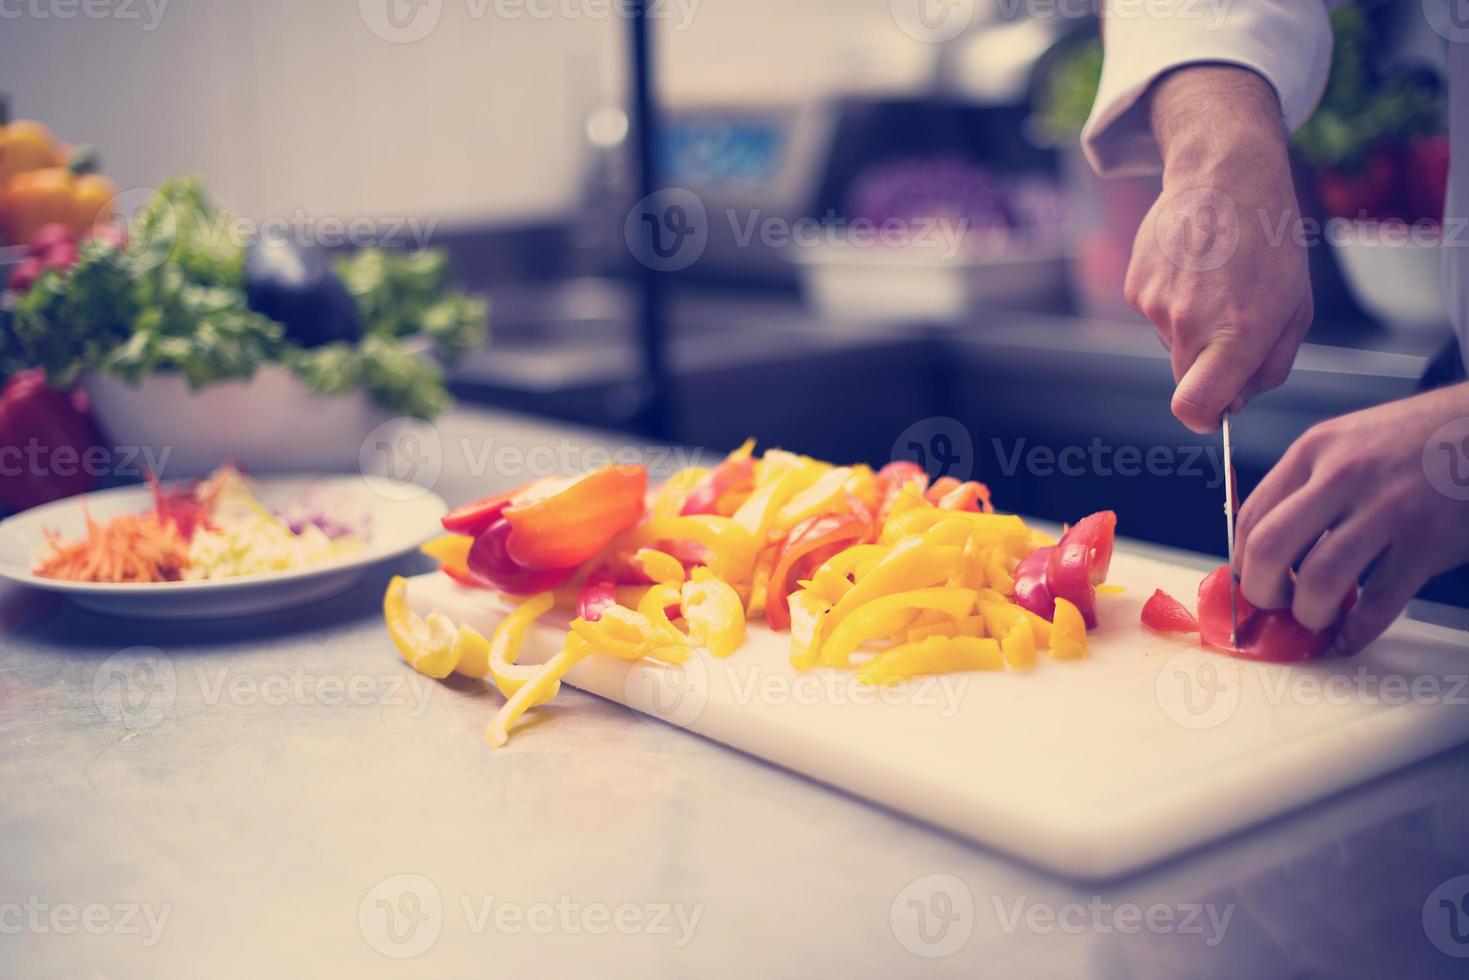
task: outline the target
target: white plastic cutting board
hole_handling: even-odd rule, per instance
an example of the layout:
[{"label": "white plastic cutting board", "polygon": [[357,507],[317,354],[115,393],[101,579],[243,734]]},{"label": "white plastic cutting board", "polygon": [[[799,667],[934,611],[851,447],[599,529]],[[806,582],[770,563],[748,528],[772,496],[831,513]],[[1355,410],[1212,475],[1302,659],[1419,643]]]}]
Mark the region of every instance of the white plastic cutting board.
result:
[{"label": "white plastic cutting board", "polygon": [[[567,683],[1069,876],[1096,879],[1119,875],[1469,740],[1469,634],[1402,620],[1360,658],[1282,665],[1250,663],[1203,651],[1195,638],[1160,637],[1139,626],[1139,607],[1160,586],[1191,606],[1200,572],[1117,552],[1108,579],[1126,591],[1101,597],[1089,660],[1069,662],[1042,660],[1031,672],[970,673],[919,679],[883,691],[858,684],[849,672],[819,670],[797,674],[787,663],[787,637],[752,626],[745,647],[724,661],[701,654],[682,668],[636,665],[598,656],[572,670]],[[435,572],[410,580],[409,601],[421,612],[437,608],[488,633],[506,609],[491,593],[464,588]],[[565,631],[549,624],[534,629],[520,660],[537,663],[558,649]],[[527,730],[513,735],[504,752],[555,732]]]}]

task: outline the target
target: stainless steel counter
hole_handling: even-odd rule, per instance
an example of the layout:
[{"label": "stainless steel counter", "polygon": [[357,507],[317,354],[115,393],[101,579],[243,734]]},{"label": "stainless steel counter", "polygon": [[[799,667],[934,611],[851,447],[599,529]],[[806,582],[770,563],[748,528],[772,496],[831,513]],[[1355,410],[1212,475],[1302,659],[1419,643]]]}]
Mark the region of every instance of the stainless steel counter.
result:
[{"label": "stainless steel counter", "polygon": [[[105,620],[13,590],[0,599],[0,977],[47,978],[746,976],[1019,977],[1465,976],[1468,961],[1469,867],[1469,746],[1451,752],[1122,882],[1096,887],[1065,882],[572,689],[504,751],[487,751],[480,734],[499,699],[466,683],[435,684],[406,670],[381,629],[377,606],[386,576],[423,567],[416,557],[379,570],[345,596],[282,615],[198,625]],[[549,465],[586,463],[613,444],[596,434],[462,410],[438,424],[439,490],[453,502],[518,483]],[[688,459],[656,445],[642,450],[663,471]],[[1423,607],[1417,612],[1465,627],[1465,612]]]}]

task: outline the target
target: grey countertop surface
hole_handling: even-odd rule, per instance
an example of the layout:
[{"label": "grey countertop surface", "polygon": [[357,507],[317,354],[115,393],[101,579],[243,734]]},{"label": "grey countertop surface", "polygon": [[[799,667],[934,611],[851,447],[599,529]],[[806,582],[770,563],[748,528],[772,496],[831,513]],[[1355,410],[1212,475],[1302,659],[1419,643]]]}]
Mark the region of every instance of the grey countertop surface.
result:
[{"label": "grey countertop surface", "polygon": [[[487,751],[481,732],[499,699],[469,684],[433,682],[405,670],[381,627],[378,602],[388,575],[424,568],[417,556],[375,570],[348,594],[279,615],[198,624],[107,620],[17,589],[0,594],[0,977],[65,978],[740,976],[1313,977],[1464,976],[1469,970],[1469,753],[1464,746],[1127,879],[1103,885],[1073,884],[572,689],[503,752]],[[623,441],[498,414],[457,410],[435,426],[429,442],[437,489],[453,504],[557,468],[591,465]],[[691,461],[686,451],[651,444],[633,449],[662,473]],[[1416,613],[1463,629],[1465,612],[1425,606]]]}]

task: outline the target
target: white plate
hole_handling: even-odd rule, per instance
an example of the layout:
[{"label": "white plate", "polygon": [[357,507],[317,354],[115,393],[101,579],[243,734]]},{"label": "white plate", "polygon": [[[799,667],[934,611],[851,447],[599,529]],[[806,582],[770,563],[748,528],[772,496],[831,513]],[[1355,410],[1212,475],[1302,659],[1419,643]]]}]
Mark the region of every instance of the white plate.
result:
[{"label": "white plate", "polygon": [[370,539],[363,551],[302,569],[221,579],[140,584],[66,582],[37,576],[31,571],[48,529],[69,540],[85,534],[83,503],[93,519],[105,520],[118,515],[144,512],[152,505],[151,492],[144,486],[122,487],[69,498],[19,513],[0,523],[0,578],[40,589],[63,593],[78,605],[101,613],[132,618],[200,619],[268,612],[308,603],[339,593],[354,584],[372,564],[413,550],[438,532],[447,506],[438,495],[422,487],[368,475],[251,477],[257,496],[268,506],[280,506],[311,490],[352,495],[371,515]]}]

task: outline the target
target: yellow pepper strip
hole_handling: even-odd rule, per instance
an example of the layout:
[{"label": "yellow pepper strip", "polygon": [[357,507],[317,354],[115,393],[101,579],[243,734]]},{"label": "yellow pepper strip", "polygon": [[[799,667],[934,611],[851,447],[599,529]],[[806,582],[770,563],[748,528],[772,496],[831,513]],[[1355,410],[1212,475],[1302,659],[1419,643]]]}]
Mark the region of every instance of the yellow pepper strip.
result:
[{"label": "yellow pepper strip", "polygon": [[795,496],[816,482],[820,475],[820,469],[797,464],[794,468],[780,470],[766,482],[757,484],[756,488],[744,501],[734,513],[733,519],[751,533],[758,542],[764,543],[775,525],[778,512]]},{"label": "yellow pepper strip", "polygon": [[456,649],[454,673],[474,679],[482,680],[490,676],[489,658],[491,647],[490,640],[474,629],[466,624],[460,624],[454,642]]},{"label": "yellow pepper strip", "polygon": [[866,464],[857,464],[851,467],[851,474],[844,489],[874,513],[880,504],[880,495],[875,473],[871,467]]},{"label": "yellow pepper strip", "polygon": [[[659,659],[666,660],[671,656],[678,662],[686,661],[689,657],[690,638],[675,626],[668,617],[666,610],[669,605],[678,606],[681,602],[680,587],[666,582],[651,587],[640,604],[637,611],[648,618],[653,625],[655,633],[654,648],[660,651]],[[682,648],[681,654],[669,648]]]},{"label": "yellow pepper strip", "polygon": [[977,603],[991,636],[1002,637],[1008,633],[1018,619],[1025,619],[1031,624],[1035,645],[1039,648],[1049,648],[1051,642],[1052,624],[1039,616],[1018,606],[990,590],[981,590]]},{"label": "yellow pepper strip", "polygon": [[1012,538],[1030,538],[1030,530],[1019,516],[943,510],[929,506],[913,508],[889,517],[884,526],[881,538],[887,543],[915,533],[923,533],[942,521],[957,521],[969,529],[969,533],[978,537],[982,545],[997,544]]},{"label": "yellow pepper strip", "polygon": [[570,622],[569,629],[591,645],[594,652],[628,660],[639,660],[657,643],[663,639],[652,621],[641,612],[618,605],[604,607],[599,620],[591,621],[578,617]]},{"label": "yellow pepper strip", "polygon": [[808,483],[813,483],[823,473],[832,468],[831,464],[806,456],[776,448],[765,451],[756,463],[756,485],[757,489],[775,480],[782,474],[791,470],[806,470],[810,475]]},{"label": "yellow pepper strip", "polygon": [[1035,632],[1028,618],[1018,616],[999,642],[1006,664],[1015,669],[1026,669],[1036,662],[1036,651]]},{"label": "yellow pepper strip", "polygon": [[1125,591],[1125,587],[1118,584],[1104,583],[1095,587],[1096,594],[1102,595],[1123,594]]},{"label": "yellow pepper strip", "polygon": [[997,591],[1008,596],[1013,594],[1015,585],[1011,572],[1011,559],[1002,545],[994,545],[985,550],[983,559],[986,582]]},{"label": "yellow pepper strip", "polygon": [[830,630],[835,630],[855,610],[878,598],[895,593],[907,592],[945,583],[959,568],[962,556],[960,547],[937,544],[926,535],[904,538],[893,545],[871,570],[840,596],[827,617]]},{"label": "yellow pepper strip", "polygon": [[421,545],[420,551],[438,562],[441,568],[449,567],[466,575],[468,574],[467,559],[474,539],[466,535],[454,534],[443,534]]},{"label": "yellow pepper strip", "polygon": [[921,623],[909,629],[904,638],[907,643],[922,639],[929,635],[968,636],[983,639],[989,634],[984,617],[980,613],[953,619],[945,619],[939,622]]},{"label": "yellow pepper strip", "polygon": [[680,584],[687,578],[683,564],[677,559],[665,552],[652,548],[640,548],[631,556],[630,564],[655,583],[665,583]]},{"label": "yellow pepper strip", "polygon": [[845,509],[845,486],[852,473],[850,467],[836,467],[827,471],[815,482],[793,497],[776,513],[775,529],[788,529],[805,519],[822,513]]},{"label": "yellow pepper strip", "polygon": [[682,585],[682,598],[684,618],[688,626],[690,639],[696,644],[705,648],[716,657],[728,657],[744,643],[746,624],[743,603],[738,594],[728,583],[714,576],[707,568],[695,568],[691,580]]},{"label": "yellow pepper strip", "polygon": [[812,576],[812,590],[830,603],[835,604],[854,586],[848,576],[853,574],[857,565],[869,559],[876,564],[888,553],[888,549],[878,545],[860,544],[849,547],[834,555],[820,566]]},{"label": "yellow pepper strip", "polygon": [[873,600],[855,610],[841,623],[831,627],[827,639],[823,642],[820,661],[825,666],[848,667],[852,653],[865,642],[888,636],[907,625],[912,617],[904,615],[912,610],[938,609],[955,618],[963,617],[973,609],[977,597],[975,591],[949,587],[938,587],[895,593]]},{"label": "yellow pepper strip", "polygon": [[[905,514],[915,510],[936,510],[933,504],[925,498],[923,484],[916,479],[905,484],[893,498],[884,516],[887,523]],[[911,532],[903,531],[895,533],[889,537],[885,524],[882,540],[888,544]]]},{"label": "yellow pepper strip", "polygon": [[820,649],[820,643],[824,625],[824,615],[832,606],[824,597],[807,590],[799,590],[789,596],[788,602],[791,622],[790,630],[791,634],[790,664],[797,670],[807,670],[815,665]]},{"label": "yellow pepper strip", "polygon": [[1004,668],[1000,646],[995,640],[970,637],[933,636],[917,642],[904,644],[879,653],[857,670],[856,675],[860,683],[875,685],[892,683],[918,676],[960,671],[998,670]]},{"label": "yellow pepper strip", "polygon": [[405,660],[418,672],[434,678],[446,678],[456,665],[455,626],[445,614],[437,610],[430,612],[426,618],[421,617],[408,606],[406,595],[407,580],[400,576],[393,576],[385,592],[383,606],[385,624],[396,647]]},{"label": "yellow pepper strip", "polygon": [[1068,600],[1058,597],[1055,601],[1055,608],[1050,648],[1052,657],[1059,659],[1080,659],[1088,656],[1088,648],[1085,623],[1077,607]]},{"label": "yellow pepper strip", "polygon": [[704,514],[653,518],[632,528],[617,541],[618,549],[626,551],[646,547],[656,547],[661,541],[693,541],[708,551],[708,566],[715,575],[727,582],[749,582],[758,548],[757,538],[733,518]]},{"label": "yellow pepper strip", "polygon": [[508,739],[510,729],[525,711],[550,699],[558,691],[561,678],[577,663],[594,652],[591,646],[573,634],[568,636],[565,646],[537,670],[504,704],[486,728],[485,739],[491,748],[502,747]]},{"label": "yellow pepper strip", "polygon": [[764,613],[768,602],[770,580],[777,555],[777,549],[773,547],[762,548],[758,554],[752,575],[748,599],[746,605],[747,620],[752,619]]},{"label": "yellow pepper strip", "polygon": [[[485,656],[485,673],[478,676],[488,676],[503,697],[510,699],[527,683],[539,675],[540,665],[518,665],[517,660],[528,629],[541,616],[552,608],[555,596],[550,592],[542,592],[525,599],[501,621],[490,638]],[[552,684],[544,700],[548,701],[558,693],[560,687]]]},{"label": "yellow pepper strip", "polygon": [[653,517],[667,517],[678,516],[689,494],[696,485],[708,475],[707,467],[689,467],[676,472],[659,487],[655,494],[649,510]]}]

